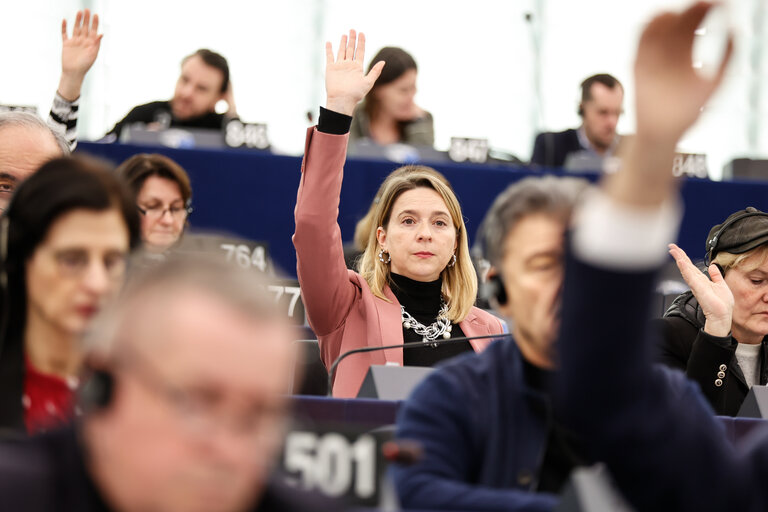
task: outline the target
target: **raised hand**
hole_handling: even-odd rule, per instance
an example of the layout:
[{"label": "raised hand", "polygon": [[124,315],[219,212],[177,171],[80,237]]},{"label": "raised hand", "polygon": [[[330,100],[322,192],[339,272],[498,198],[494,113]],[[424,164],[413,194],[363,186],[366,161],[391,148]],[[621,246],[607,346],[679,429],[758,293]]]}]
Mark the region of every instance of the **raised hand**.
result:
[{"label": "raised hand", "polygon": [[103,34],[98,34],[99,18],[95,13],[91,21],[91,12],[86,8],[84,11],[78,11],[73,25],[72,36],[68,36],[66,19],[62,20],[62,73],[58,93],[66,99],[72,101],[79,97],[84,77],[97,58]]},{"label": "raised hand", "polygon": [[722,80],[733,49],[733,38],[729,36],[727,47],[716,74],[711,78],[705,78],[692,67],[692,53],[695,31],[714,4],[707,2],[697,2],[680,13],[665,13],[654,18],[644,30],[640,40],[634,68],[636,92],[637,131],[639,136],[654,140],[677,142],[698,117],[702,109]]},{"label": "raised hand", "polygon": [[711,280],[706,277],[691,261],[684,251],[675,244],[669,244],[669,252],[675,260],[683,278],[690,287],[706,318],[704,331],[712,335],[723,337],[728,335],[731,329],[734,300],[733,295],[726,283],[718,268],[714,264],[709,266],[708,270]]},{"label": "raised hand", "polygon": [[707,2],[698,2],[680,13],[665,13],[654,18],[643,31],[639,44],[635,64],[635,77],[637,124],[636,134],[622,149],[622,170],[604,180],[605,191],[616,203],[642,207],[657,207],[669,198],[675,188],[672,173],[672,163],[676,146],[683,134],[697,119],[701,110],[721,82],[733,48],[731,36],[717,73],[713,78],[701,77],[693,67],[692,52],[695,30],[714,5]]},{"label": "raised hand", "polygon": [[331,42],[326,42],[326,83],[327,99],[326,108],[347,115],[352,115],[355,106],[367,93],[371,89],[378,78],[385,64],[383,61],[376,64],[366,76],[363,67],[365,48],[365,35],[361,32],[358,39],[354,30],[350,30],[349,36],[342,36],[337,56],[334,60]]}]

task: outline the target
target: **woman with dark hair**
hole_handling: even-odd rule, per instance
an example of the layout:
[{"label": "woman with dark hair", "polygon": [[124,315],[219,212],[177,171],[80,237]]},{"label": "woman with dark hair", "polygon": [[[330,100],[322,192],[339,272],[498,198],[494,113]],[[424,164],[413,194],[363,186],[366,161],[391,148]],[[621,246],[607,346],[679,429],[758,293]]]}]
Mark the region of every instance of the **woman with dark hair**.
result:
[{"label": "woman with dark hair", "polygon": [[350,140],[367,138],[381,145],[397,143],[425,146],[432,146],[434,142],[433,116],[415,104],[414,99],[416,92],[417,65],[412,56],[400,48],[394,47],[383,47],[373,58],[368,67],[368,72],[379,62],[387,62],[381,74],[365,97],[364,101],[355,108],[350,133]]},{"label": "woman with dark hair", "polygon": [[19,186],[5,214],[0,220],[0,281],[3,289],[2,326],[0,338],[0,428],[33,433],[66,421],[72,414],[73,398],[81,363],[79,339],[106,300],[119,289],[123,281],[127,256],[140,242],[138,213],[128,191],[101,163],[80,158],[59,158],[49,162]]},{"label": "woman with dark hair", "polygon": [[136,204],[141,215],[141,234],[145,249],[150,252],[163,253],[175,245],[182,236],[191,207],[192,190],[189,177],[182,167],[171,159],[159,154],[138,154],[128,159],[119,166],[116,172],[128,185],[133,192]]}]

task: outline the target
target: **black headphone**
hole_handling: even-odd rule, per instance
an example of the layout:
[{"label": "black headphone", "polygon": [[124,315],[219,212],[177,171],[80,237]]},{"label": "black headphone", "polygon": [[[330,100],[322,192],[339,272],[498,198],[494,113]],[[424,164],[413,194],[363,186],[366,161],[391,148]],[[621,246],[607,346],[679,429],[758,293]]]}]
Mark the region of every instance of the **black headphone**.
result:
[{"label": "black headphone", "polygon": [[501,275],[497,274],[493,274],[486,277],[486,279],[481,286],[481,296],[492,305],[493,303],[491,299],[499,305],[504,305],[508,302],[508,298]]},{"label": "black headphone", "polygon": [[[718,252],[718,243],[721,236],[726,230],[736,222],[747,217],[756,216],[764,216],[768,217],[768,213],[760,211],[753,207],[747,207],[743,213],[724,223],[721,227],[712,237],[707,243],[708,249],[706,259],[707,267],[710,264],[715,253]],[[724,275],[722,268],[718,265],[722,275]]]},{"label": "black headphone", "polygon": [[85,414],[102,411],[106,409],[111,403],[114,397],[115,381],[114,375],[108,369],[90,367],[87,372],[87,376],[85,382],[80,388],[78,392],[78,403]]}]

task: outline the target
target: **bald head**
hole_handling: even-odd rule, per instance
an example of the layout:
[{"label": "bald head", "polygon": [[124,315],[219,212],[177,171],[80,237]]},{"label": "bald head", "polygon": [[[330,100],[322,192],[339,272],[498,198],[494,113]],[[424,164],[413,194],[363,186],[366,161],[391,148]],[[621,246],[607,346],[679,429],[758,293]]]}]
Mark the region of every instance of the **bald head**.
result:
[{"label": "bald head", "polygon": [[52,159],[69,153],[66,143],[52,131],[43,121],[33,114],[21,112],[0,113],[0,208],[6,209],[11,196],[17,185],[31,175],[44,163]]}]

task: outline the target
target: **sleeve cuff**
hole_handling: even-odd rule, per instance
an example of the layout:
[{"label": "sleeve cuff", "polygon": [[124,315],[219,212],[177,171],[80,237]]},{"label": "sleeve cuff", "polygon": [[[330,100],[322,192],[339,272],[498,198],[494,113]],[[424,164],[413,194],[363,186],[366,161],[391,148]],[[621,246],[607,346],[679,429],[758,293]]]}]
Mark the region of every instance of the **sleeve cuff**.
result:
[{"label": "sleeve cuff", "polygon": [[723,337],[715,336],[708,333],[702,328],[699,331],[699,338],[707,342],[724,349],[728,349],[734,352],[737,345],[734,341],[731,335]]},{"label": "sleeve cuff", "polygon": [[320,107],[320,113],[317,126],[317,130],[324,133],[339,135],[344,135],[350,131],[352,120],[353,117]]},{"label": "sleeve cuff", "polygon": [[617,204],[599,189],[595,188],[587,191],[581,204],[577,207],[573,218],[572,249],[575,256],[584,262],[600,267],[613,270],[643,271],[652,269],[663,264],[668,259],[668,244],[676,239],[682,217],[682,207],[679,198],[666,202],[659,208],[646,209]]},{"label": "sleeve cuff", "polygon": [[72,101],[65,99],[57,90],[54,97],[54,105],[60,108],[64,108],[73,107],[79,106],[80,101],[80,97],[79,97]]}]

